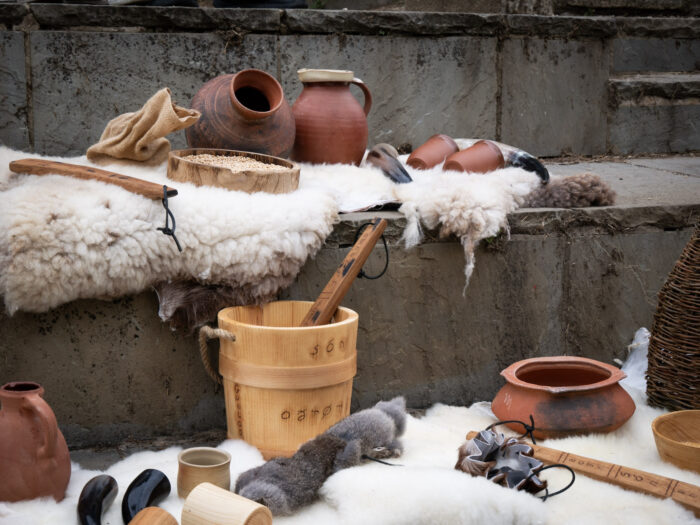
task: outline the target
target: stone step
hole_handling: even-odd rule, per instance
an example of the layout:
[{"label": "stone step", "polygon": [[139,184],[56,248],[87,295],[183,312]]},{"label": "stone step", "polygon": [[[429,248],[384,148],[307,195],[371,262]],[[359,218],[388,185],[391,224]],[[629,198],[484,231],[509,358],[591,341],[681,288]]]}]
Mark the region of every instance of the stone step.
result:
[{"label": "stone step", "polygon": [[609,130],[608,144],[611,151],[616,154],[638,154],[644,152],[666,153],[672,151],[692,151],[700,149],[700,77],[700,73],[666,73],[631,74],[615,76],[609,79],[608,86],[610,111],[608,120]]},{"label": "stone step", "polygon": [[604,14],[637,14],[665,16],[672,16],[692,14],[698,14],[697,0],[553,0],[553,9],[555,13],[599,15]]}]

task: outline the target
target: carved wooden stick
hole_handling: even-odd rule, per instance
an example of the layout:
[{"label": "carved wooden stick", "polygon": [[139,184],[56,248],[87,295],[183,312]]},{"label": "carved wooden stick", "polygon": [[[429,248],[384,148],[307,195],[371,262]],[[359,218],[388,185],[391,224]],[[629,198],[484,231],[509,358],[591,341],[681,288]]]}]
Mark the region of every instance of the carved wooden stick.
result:
[{"label": "carved wooden stick", "polygon": [[[673,479],[626,467],[533,444],[527,444],[534,449],[533,457],[545,463],[552,464],[560,463],[566,465],[575,471],[597,480],[604,481],[631,490],[643,493],[664,499],[669,497],[695,513],[696,517],[700,517],[700,487]],[[479,432],[472,431],[467,434],[467,440],[473,439]]]},{"label": "carved wooden stick", "polygon": [[[9,164],[10,170],[16,173],[39,175],[56,174],[83,179],[92,179],[120,186],[128,191],[142,195],[155,200],[163,199],[163,185],[154,183],[108,171],[86,166],[41,159],[29,159],[16,160]],[[177,196],[177,190],[167,187],[167,197]]]},{"label": "carved wooden stick", "polygon": [[359,273],[376,243],[381,236],[387,224],[385,219],[376,218],[363,232],[312,306],[299,326],[315,326],[327,324],[330,320],[346,294],[355,278]]}]

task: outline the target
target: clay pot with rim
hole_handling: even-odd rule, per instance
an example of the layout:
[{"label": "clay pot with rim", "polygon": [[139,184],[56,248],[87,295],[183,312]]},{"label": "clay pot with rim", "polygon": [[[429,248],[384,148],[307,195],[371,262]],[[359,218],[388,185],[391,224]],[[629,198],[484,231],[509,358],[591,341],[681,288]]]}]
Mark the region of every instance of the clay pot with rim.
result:
[{"label": "clay pot with rim", "polygon": [[[367,116],[371,108],[372,102],[371,93],[362,80],[355,78],[352,71],[301,69],[298,74],[304,88],[292,107],[296,125],[296,136],[291,159],[299,162],[320,163],[338,163],[359,165],[364,155],[368,138]],[[360,105],[348,88],[351,83],[360,87],[364,95],[364,107]]]},{"label": "clay pot with rim", "polygon": [[492,142],[487,140],[482,140],[465,149],[457,152],[447,157],[443,166],[443,170],[459,171],[474,173],[487,173],[504,167],[505,161],[502,153],[498,147]]},{"label": "clay pot with rim", "polygon": [[416,169],[427,170],[441,163],[449,156],[459,151],[459,147],[451,137],[443,134],[437,134],[432,136],[423,144],[410,154],[406,162],[410,166]]},{"label": "clay pot with rim", "polygon": [[284,96],[282,87],[274,77],[263,71],[255,69],[246,69],[235,74],[221,75],[205,83],[195,95],[192,101],[192,108],[200,111],[201,117],[196,123],[185,130],[189,148],[211,148],[237,150],[252,152],[287,158],[293,147],[295,135],[294,118],[291,109]]},{"label": "clay pot with rim", "polygon": [[55,416],[48,404],[42,398],[45,389],[36,382],[11,382],[0,387],[0,471],[2,478],[0,482],[0,501],[14,502],[52,495],[56,501],[61,501],[64,497],[71,473],[70,457],[66,441],[58,428]]},{"label": "clay pot with rim", "polygon": [[[516,362],[500,372],[508,382],[496,395],[492,404],[492,410],[499,420],[517,420],[529,423],[531,414],[534,420],[535,438],[551,438],[577,434],[604,433],[617,429],[631,417],[635,410],[634,401],[618,383],[627,375],[616,367],[592,359],[570,356],[532,358]],[[509,427],[516,431],[523,432],[522,424],[510,423]]]}]

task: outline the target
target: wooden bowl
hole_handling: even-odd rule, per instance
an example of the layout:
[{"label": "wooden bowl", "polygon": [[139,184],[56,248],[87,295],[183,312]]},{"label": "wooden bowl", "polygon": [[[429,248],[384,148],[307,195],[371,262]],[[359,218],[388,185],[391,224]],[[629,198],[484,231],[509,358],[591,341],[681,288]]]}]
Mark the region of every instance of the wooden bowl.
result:
[{"label": "wooden bowl", "polygon": [[[264,192],[276,194],[293,192],[298,188],[300,169],[296,163],[277,157],[257,153],[223,149],[201,148],[192,148],[170,151],[168,159],[167,175],[169,179],[181,182],[188,182],[200,186],[214,186],[251,193]],[[229,157],[248,157],[263,163],[287,168],[282,171],[270,169],[248,169],[234,170],[224,167],[210,165],[183,159],[184,156],[204,154]]]},{"label": "wooden bowl", "polygon": [[700,473],[700,410],[681,410],[657,417],[652,423],[652,429],[659,454],[662,459],[670,462],[684,469],[688,469]]}]

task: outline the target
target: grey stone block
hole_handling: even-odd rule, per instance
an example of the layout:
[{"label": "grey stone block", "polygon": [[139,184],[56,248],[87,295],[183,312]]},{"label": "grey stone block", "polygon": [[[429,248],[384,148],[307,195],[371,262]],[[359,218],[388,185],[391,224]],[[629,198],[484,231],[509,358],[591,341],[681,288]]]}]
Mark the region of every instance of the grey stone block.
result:
[{"label": "grey stone block", "polygon": [[566,318],[566,354],[581,355],[610,363],[611,354],[622,359],[626,358],[625,346],[630,342],[635,331],[641,327],[651,328],[659,291],[693,231],[689,228],[681,231],[640,233],[633,235],[595,236],[581,236],[571,239],[561,259],[564,277],[564,296],[562,311]]},{"label": "grey stone block", "polygon": [[617,108],[610,117],[608,147],[611,152],[615,154],[664,153],[681,153],[700,150],[700,129],[697,124],[700,120],[700,105],[664,103],[660,104],[655,100],[649,105],[624,105]]},{"label": "grey stone block", "polygon": [[0,34],[0,143],[12,148],[24,150],[29,150],[30,146],[28,126],[26,76],[24,42],[24,33],[3,30]]},{"label": "grey stone block", "polygon": [[618,77],[612,77],[609,82],[610,94],[610,104],[613,108],[626,103],[652,105],[654,101],[649,98],[660,99],[659,103],[668,103],[681,102],[693,105],[700,96],[700,73],[655,73],[653,74],[646,74],[626,75]]},{"label": "grey stone block", "polygon": [[29,13],[29,8],[26,4],[16,3],[0,3],[0,24],[9,28],[16,24],[20,23],[25,16]]},{"label": "grey stone block", "polygon": [[584,17],[570,16],[509,15],[505,17],[506,35],[524,35],[541,38],[559,37],[567,39],[588,37],[595,38],[603,38],[613,36],[617,32],[616,20],[612,17],[598,17],[588,16]]},{"label": "grey stone block", "polygon": [[202,365],[194,336],[186,337],[172,332],[157,317],[158,306],[155,294],[149,292],[115,301],[84,300],[72,302],[43,314],[16,313],[12,318],[0,314],[2,369],[0,373],[2,383],[19,378],[31,378],[45,387],[45,398],[54,411],[70,446],[85,446],[118,441],[129,437],[143,439],[163,434],[187,435],[195,432],[225,427],[223,395],[216,392],[215,384],[207,375]]},{"label": "grey stone block", "polygon": [[[164,34],[65,32],[33,32],[31,36],[32,53],[33,99],[36,151],[47,154],[68,155],[84,153],[87,147],[98,140],[107,122],[119,114],[138,110],[147,99],[162,87],[169,87],[177,104],[188,107],[193,96],[204,82],[218,75],[253,67],[276,73],[275,37],[251,34],[239,38],[220,34]],[[185,146],[184,134],[180,131],[173,140],[173,147]]]},{"label": "grey stone block", "polygon": [[[676,157],[666,158],[637,158],[628,160],[627,164],[646,167],[666,172],[670,172],[674,174],[680,174],[700,178],[700,157],[695,156],[683,157]],[[697,196],[696,200],[700,200],[700,186],[691,191]]]},{"label": "grey stone block", "polygon": [[285,11],[283,23],[291,33],[311,33],[315,34],[344,33],[373,35],[396,34],[433,35],[496,35],[503,27],[501,15],[494,15],[463,13],[426,13],[370,11],[361,12],[353,11],[296,10]]},{"label": "grey stone block", "polygon": [[140,6],[136,5],[122,6],[95,6],[43,4],[32,4],[32,13],[42,28],[81,27],[143,27],[168,30],[179,29],[206,30],[204,29],[259,31],[277,32],[280,28],[281,10],[273,9],[230,9],[167,7]]},{"label": "grey stone block", "polygon": [[515,145],[535,155],[554,156],[569,153],[588,155],[605,153],[606,105],[606,85],[608,74],[609,55],[605,42],[589,40],[544,40],[524,38],[506,40],[503,47],[502,116],[501,141]]},{"label": "grey stone block", "polygon": [[615,20],[618,30],[620,36],[635,37],[668,38],[683,39],[696,39],[700,37],[700,17],[630,17],[617,17]]},{"label": "grey stone block", "polygon": [[683,39],[631,38],[621,38],[613,40],[613,71],[619,73],[656,71],[654,72],[666,72],[695,71],[700,70],[700,39],[691,40]]},{"label": "grey stone block", "polygon": [[[371,91],[374,103],[368,119],[370,145],[386,141],[396,145],[407,142],[417,146],[437,132],[455,136],[494,137],[496,121],[496,39],[461,37],[429,38],[392,37],[345,36],[280,36],[281,79],[290,103],[296,99],[302,88],[295,71],[302,68],[350,69],[365,82]],[[357,89],[356,94],[362,99],[361,93]]]}]

